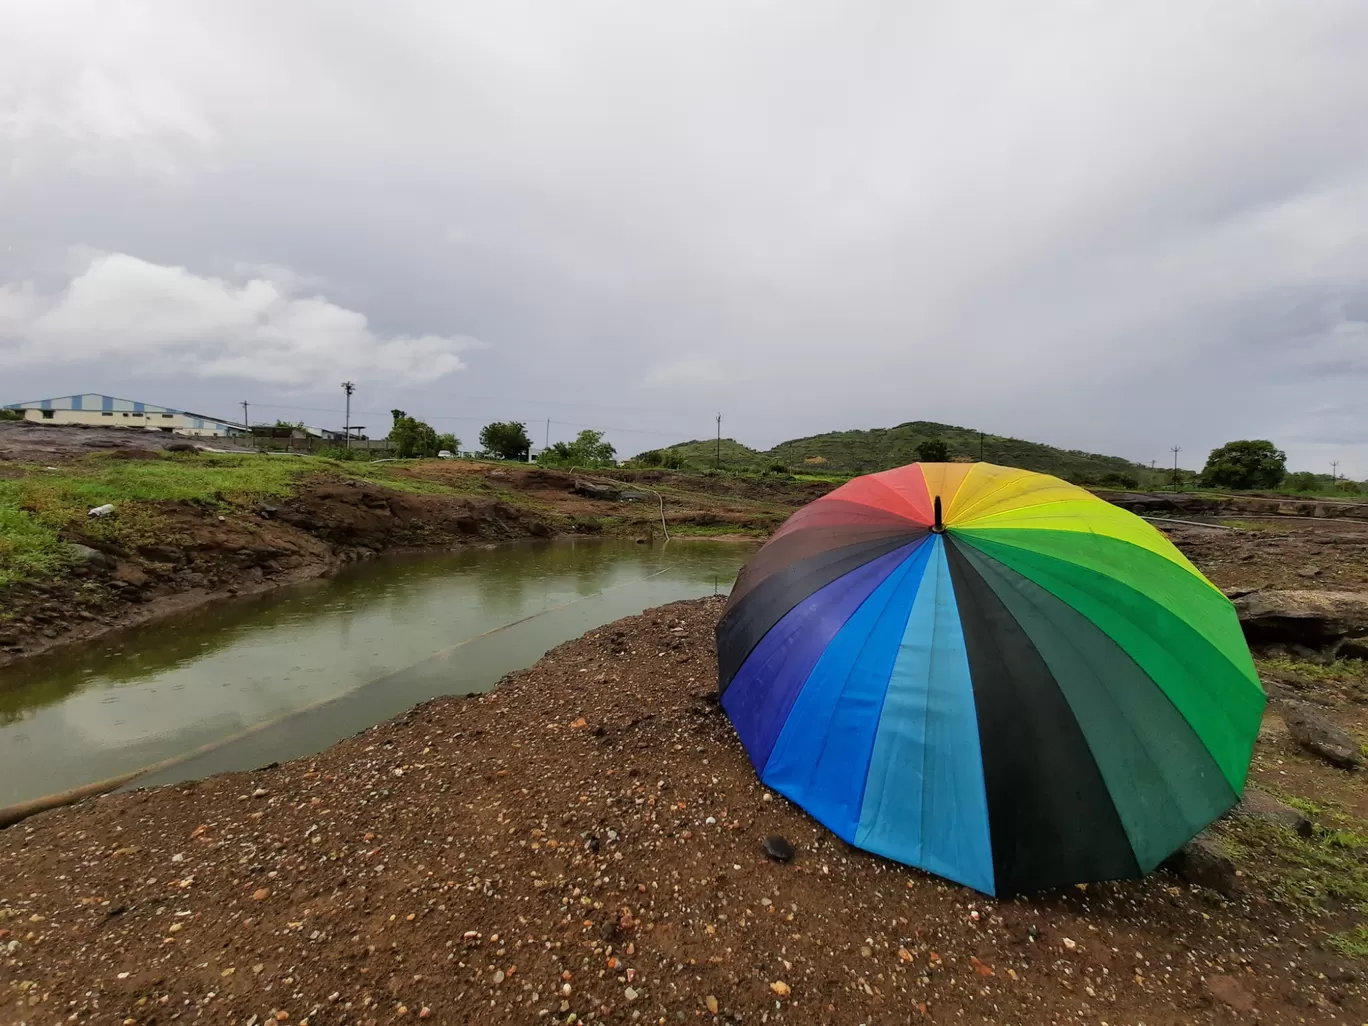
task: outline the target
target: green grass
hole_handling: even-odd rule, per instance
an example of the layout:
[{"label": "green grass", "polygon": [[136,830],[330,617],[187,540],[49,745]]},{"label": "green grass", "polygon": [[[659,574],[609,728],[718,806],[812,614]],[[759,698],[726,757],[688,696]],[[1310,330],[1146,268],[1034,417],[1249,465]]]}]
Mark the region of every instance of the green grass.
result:
[{"label": "green grass", "polygon": [[1345,956],[1359,958],[1368,958],[1368,925],[1360,925],[1354,929],[1345,933],[1333,935],[1326,941],[1332,949]]},{"label": "green grass", "polygon": [[1353,658],[1339,659],[1323,663],[1297,659],[1285,656],[1254,659],[1260,675],[1291,677],[1317,683],[1349,685],[1368,683],[1368,661]]},{"label": "green grass", "polygon": [[1231,519],[1226,519],[1218,522],[1224,526],[1234,528],[1241,531],[1265,533],[1286,533],[1291,529],[1285,525],[1275,521],[1266,521]]},{"label": "green grass", "polygon": [[0,589],[22,580],[50,577],[62,572],[71,563],[61,545],[55,528],[39,521],[6,500],[4,490],[0,487]]},{"label": "green grass", "polygon": [[1265,893],[1291,906],[1314,913],[1324,912],[1328,898],[1357,906],[1368,904],[1368,861],[1365,857],[1368,841],[1359,831],[1350,829],[1318,833],[1310,838],[1304,838],[1292,831],[1252,817],[1230,820],[1223,826],[1221,834],[1233,858],[1242,863],[1247,874],[1261,884]]},{"label": "green grass", "polygon": [[[125,459],[102,453],[67,463],[52,471],[37,465],[19,466],[20,476],[0,478],[0,587],[55,576],[70,565],[70,557],[58,534],[79,523],[85,535],[120,545],[140,545],[166,538],[155,503],[167,501],[197,502],[228,507],[289,496],[302,477],[318,474],[360,480],[406,492],[450,494],[479,489],[475,480],[458,488],[449,483],[412,476],[408,471],[416,464],[343,462],[319,457],[274,456],[263,454],[172,454],[156,459]],[[117,512],[107,519],[89,518],[89,509],[111,503]]]}]

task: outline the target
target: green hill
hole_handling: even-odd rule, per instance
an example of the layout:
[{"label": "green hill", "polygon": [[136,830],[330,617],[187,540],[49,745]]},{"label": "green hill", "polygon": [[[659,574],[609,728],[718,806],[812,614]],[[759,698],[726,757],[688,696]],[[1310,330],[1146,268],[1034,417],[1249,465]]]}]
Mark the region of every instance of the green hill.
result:
[{"label": "green hill", "polygon": [[[891,428],[832,432],[783,442],[768,451],[757,451],[728,438],[721,441],[721,468],[738,471],[762,471],[777,463],[795,471],[805,469],[840,474],[854,474],[878,471],[917,461],[917,446],[928,439],[940,439],[946,443],[951,460],[969,461],[978,460],[1043,472],[1083,482],[1121,484],[1119,477],[1142,479],[1149,469],[1119,457],[1062,449],[1041,443],[978,432],[974,429],[917,420]],[[704,469],[716,464],[717,440],[697,440],[670,446],[689,466]]]}]

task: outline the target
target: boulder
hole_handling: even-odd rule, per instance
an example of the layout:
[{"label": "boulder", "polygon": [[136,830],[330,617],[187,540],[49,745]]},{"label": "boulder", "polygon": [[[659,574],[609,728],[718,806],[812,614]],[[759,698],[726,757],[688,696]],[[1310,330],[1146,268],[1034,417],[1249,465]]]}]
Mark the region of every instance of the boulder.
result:
[{"label": "boulder", "polygon": [[615,501],[619,500],[622,495],[622,489],[616,485],[601,483],[580,479],[575,479],[573,486],[573,492],[587,497]]},{"label": "boulder", "polygon": [[154,562],[174,565],[181,562],[182,555],[180,551],[169,546],[153,545],[139,546],[138,552],[145,558]]},{"label": "boulder", "polygon": [[1299,810],[1282,802],[1268,794],[1251,788],[1246,790],[1242,802],[1231,812],[1235,817],[1258,819],[1290,830],[1304,837],[1311,837],[1315,829],[1310,819]]},{"label": "boulder", "polygon": [[199,452],[201,447],[189,442],[172,442],[163,446],[163,450],[169,452],[176,452],[195,453]]},{"label": "boulder", "polygon": [[1166,860],[1163,865],[1184,881],[1216,892],[1227,898],[1236,898],[1240,892],[1236,869],[1223,844],[1212,836],[1203,834],[1191,840]]},{"label": "boulder", "polygon": [[1363,759],[1358,743],[1349,733],[1338,726],[1327,715],[1308,703],[1300,702],[1285,702],[1279,710],[1291,736],[1302,748],[1341,768],[1353,769],[1362,763]]},{"label": "boulder", "polygon": [[1232,600],[1247,638],[1252,643],[1296,643],[1320,649],[1336,645],[1350,638],[1368,637],[1368,592],[1305,590],[1260,590],[1237,596]]},{"label": "boulder", "polygon": [[117,559],[102,551],[79,543],[68,543],[66,549],[79,564],[99,570],[108,571],[115,569],[117,565]]}]

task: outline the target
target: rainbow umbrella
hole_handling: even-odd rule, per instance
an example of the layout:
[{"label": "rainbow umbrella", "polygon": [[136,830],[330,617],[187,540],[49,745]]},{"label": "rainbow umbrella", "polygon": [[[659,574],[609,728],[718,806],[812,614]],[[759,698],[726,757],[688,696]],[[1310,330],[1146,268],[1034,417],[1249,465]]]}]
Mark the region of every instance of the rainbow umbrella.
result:
[{"label": "rainbow umbrella", "polygon": [[1150,870],[1240,799],[1266,699],[1231,603],[1151,525],[1080,488],[1043,474],[986,464],[915,464],[853,480],[796,512],[742,569],[716,631],[721,700],[763,782],[791,799],[849,843],[992,894],[1009,895],[1073,883],[1135,877]]}]

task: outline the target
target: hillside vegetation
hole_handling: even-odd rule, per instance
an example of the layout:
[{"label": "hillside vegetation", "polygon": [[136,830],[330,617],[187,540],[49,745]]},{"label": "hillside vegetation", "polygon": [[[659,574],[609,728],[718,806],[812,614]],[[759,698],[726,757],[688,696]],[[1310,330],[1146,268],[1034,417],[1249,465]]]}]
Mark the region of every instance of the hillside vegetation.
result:
[{"label": "hillside vegetation", "polygon": [[[918,460],[917,446],[932,438],[946,442],[951,460],[980,460],[1042,472],[1091,483],[1119,476],[1138,477],[1149,470],[1119,457],[1062,449],[1041,443],[989,434],[963,427],[915,420],[892,428],[831,432],[783,442],[768,451],[754,450],[731,439],[722,439],[720,468],[733,471],[762,472],[777,464],[793,471],[810,470],[839,474],[866,473],[904,465]],[[670,446],[690,467],[707,468],[714,466],[717,452],[717,440],[697,440]]]}]

